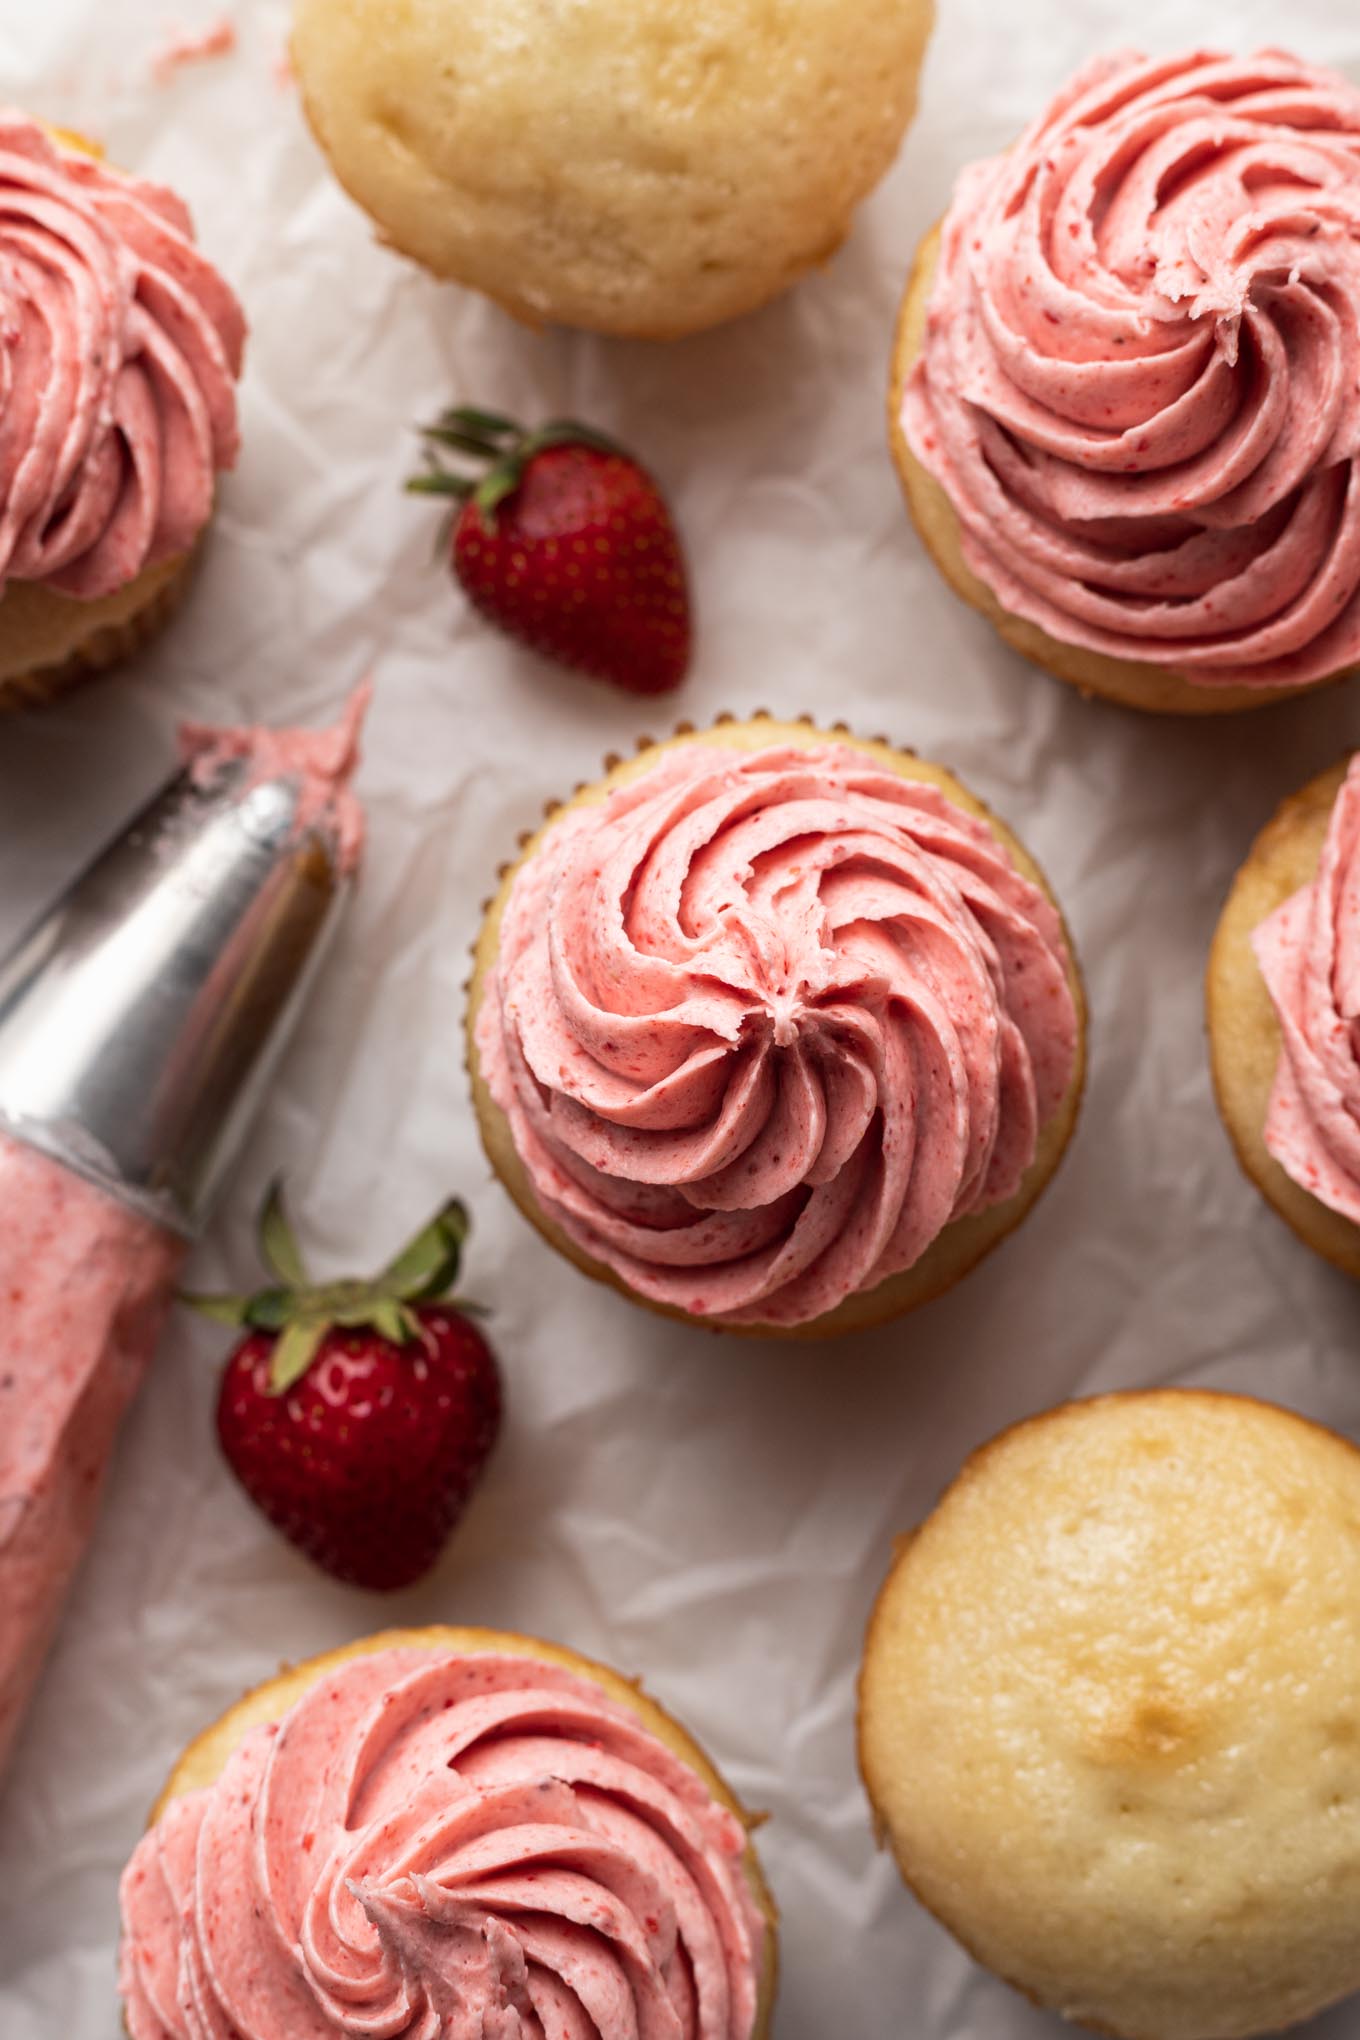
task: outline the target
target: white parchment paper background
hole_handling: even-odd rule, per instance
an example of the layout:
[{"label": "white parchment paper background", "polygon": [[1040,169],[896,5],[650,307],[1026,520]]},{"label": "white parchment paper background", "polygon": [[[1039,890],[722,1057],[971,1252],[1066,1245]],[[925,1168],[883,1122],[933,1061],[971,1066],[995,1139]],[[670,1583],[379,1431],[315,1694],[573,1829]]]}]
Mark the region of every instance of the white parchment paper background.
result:
[{"label": "white parchment paper background", "polygon": [[[344,940],[194,1275],[201,1287],[250,1279],[250,1217],[266,1177],[286,1168],[316,1254],[333,1267],[376,1261],[455,1186],[476,1208],[468,1287],[494,1309],[511,1419],[483,1494],[435,1579],[391,1605],[328,1584],[270,1533],[218,1462],[211,1422],[220,1334],[180,1318],[124,1439],[101,1532],[0,1807],[0,2032],[5,2040],[113,2040],[116,1877],[174,1754],[250,1682],[388,1621],[465,1620],[550,1634],[640,1673],[704,1738],[749,1801],[772,1812],[762,1846],[786,1917],[779,2040],[1036,2040],[1058,2029],[973,1968],[915,1907],[873,1845],[853,1760],[853,1689],[863,1625],[895,1536],[927,1508],[969,1448],[1006,1423],[1074,1392],[1177,1379],[1266,1393],[1360,1435],[1356,1292],[1299,1247],[1238,1177],[1211,1102],[1201,1024],[1201,964],[1230,873],[1279,798],[1360,739],[1354,689],[1251,718],[1182,727],[1088,705],[1012,657],[939,583],[909,528],[882,440],[883,393],[892,316],[911,253],[967,158],[1005,145],[1077,63],[1107,47],[1280,42],[1360,76],[1360,13],[1337,0],[1024,0],[946,0],[909,145],[840,257],[780,304],[723,332],[665,349],[530,332],[386,253],[329,179],[275,70],[287,19],[275,0],[239,0],[240,51],[152,88],[146,61],[168,26],[158,0],[0,0],[0,97],[102,137],[115,160],[178,186],[252,317],[243,456],[193,601],[152,657],[43,718],[0,724],[0,938],[7,939],[159,777],[177,716],[321,720],[369,666],[379,682],[362,785],[373,823],[367,874]],[[1046,866],[1071,916],[1093,995],[1093,1078],[1075,1151],[1027,1229],[958,1292],[896,1328],[829,1350],[763,1349],[666,1326],[583,1281],[537,1242],[486,1174],[467,1102],[459,1035],[467,952],[494,869],[523,825],[650,723],[647,708],[547,669],[472,625],[433,555],[429,510],[400,496],[415,420],[457,396],[533,413],[577,411],[633,442],[667,481],[692,551],[703,636],[694,680],[651,724],[766,706],[884,732],[949,762],[1016,825]],[[1321,2022],[1315,2040],[1360,2036],[1356,2007]],[[180,25],[206,27],[216,8],[196,0]]]}]

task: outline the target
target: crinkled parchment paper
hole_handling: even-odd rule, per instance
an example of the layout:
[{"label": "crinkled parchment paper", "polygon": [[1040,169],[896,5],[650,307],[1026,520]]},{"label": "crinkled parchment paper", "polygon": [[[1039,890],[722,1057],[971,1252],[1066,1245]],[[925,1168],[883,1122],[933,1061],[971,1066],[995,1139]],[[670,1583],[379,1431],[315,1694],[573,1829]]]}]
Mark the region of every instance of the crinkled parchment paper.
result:
[{"label": "crinkled parchment paper", "polygon": [[[193,1275],[201,1288],[250,1279],[250,1217],[268,1175],[286,1169],[317,1257],[332,1266],[376,1261],[455,1186],[476,1208],[468,1287],[493,1308],[512,1414],[484,1492],[434,1580],[391,1605],[328,1584],[270,1533],[217,1460],[211,1420],[220,1333],[180,1316],[124,1438],[101,1531],[0,1806],[0,2031],[6,2040],[112,2040],[117,1875],[175,1752],[249,1682],[393,1619],[470,1621],[540,1631],[644,1674],[771,1817],[762,1845],[786,1918],[779,2040],[1028,2040],[1060,2030],[975,1969],[910,1901],[873,1843],[853,1759],[854,1682],[864,1621],[896,1536],[926,1510],[969,1448],[1006,1423],[1075,1392],[1175,1380],[1265,1393],[1360,1435],[1357,1292],[1301,1248],[1238,1176],[1211,1101],[1200,1015],[1203,957],[1230,874],[1277,800],[1360,738],[1354,689],[1251,717],[1182,727],[1090,705],[1020,664],[940,584],[910,531],[883,443],[883,397],[894,308],[912,251],[968,157],[1003,146],[1080,61],[1110,46],[1283,42],[1360,77],[1360,14],[1334,0],[1141,0],[943,0],[919,118],[899,165],[829,268],[761,315],[687,344],[653,348],[529,330],[386,253],[328,177],[277,70],[287,22],[280,0],[237,0],[238,51],[152,86],[147,63],[169,28],[160,0],[0,0],[0,91],[20,106],[101,136],[115,160],[179,187],[252,317],[243,453],[192,601],[151,657],[43,717],[0,723],[0,938],[7,939],[158,778],[179,716],[323,719],[370,666],[379,681],[362,784],[373,822],[368,870],[346,934]],[[957,1292],[899,1326],[830,1351],[756,1347],[663,1324],[581,1279],[540,1245],[487,1176],[469,1111],[459,1034],[467,951],[497,863],[543,806],[646,728],[761,706],[846,719],[942,758],[1015,824],[1047,868],[1071,917],[1093,994],[1093,1082],[1074,1152],[1027,1228]],[[435,560],[432,516],[400,493],[417,419],[455,397],[594,419],[637,446],[668,482],[694,556],[702,632],[697,674],[676,702],[654,710],[550,670],[474,626]],[[180,0],[181,27],[208,27],[217,0]],[[1356,2007],[1321,2022],[1316,2036],[1360,2036]]]}]

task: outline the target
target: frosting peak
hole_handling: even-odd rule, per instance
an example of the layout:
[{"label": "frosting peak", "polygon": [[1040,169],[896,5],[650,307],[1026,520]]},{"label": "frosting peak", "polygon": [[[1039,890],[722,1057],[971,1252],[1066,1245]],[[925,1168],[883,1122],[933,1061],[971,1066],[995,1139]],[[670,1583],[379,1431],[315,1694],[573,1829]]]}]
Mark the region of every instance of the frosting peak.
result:
[{"label": "frosting peak", "polygon": [[697,741],[672,750],[645,776],[559,818],[518,873],[503,913],[498,964],[488,980],[476,1029],[480,1066],[542,1205],[581,1248],[650,1300],[727,1322],[801,1324],[914,1263],[953,1218],[1011,1197],[1034,1158],[1038,1130],[1057,1109],[1072,1077],[1077,1025],[1059,916],[1041,892],[1017,872],[995,834],[926,783],[907,779],[848,745],[736,752]]},{"label": "frosting peak", "polygon": [[280,1725],[251,1732],[213,1789],[176,1801],[140,1846],[123,1880],[122,1984],[132,2040],[339,2040],[346,2035],[429,2040],[749,2040],[757,2012],[764,1929],[744,1868],[745,1832],[692,1770],[593,1683],[535,1658],[394,1649],[346,1663],[310,1690]]},{"label": "frosting peak", "polygon": [[1265,1128],[1266,1148],[1297,1184],[1354,1223],[1360,1224],[1360,759],[1354,759],[1334,805],[1316,879],[1281,905],[1253,934],[1253,947],[1281,1027],[1282,1046]]},{"label": "frosting peak", "polygon": [[906,390],[903,422],[913,454],[944,488],[960,521],[966,562],[1010,612],[1095,653],[1166,666],[1201,684],[1292,685],[1324,678],[1360,660],[1360,89],[1279,51],[1240,60],[1205,51],[1162,62],[1127,53],[1088,66],[1008,154],[965,170],[943,228],[923,350]]},{"label": "frosting peak", "polygon": [[18,113],[0,113],[0,594],[8,578],[42,583],[66,595],[91,600],[117,591],[147,567],[188,552],[210,517],[216,472],[234,464],[237,448],[235,381],[240,371],[246,326],[236,298],[195,246],[188,211],[169,190],[122,175],[95,158],[58,144],[40,125]]}]

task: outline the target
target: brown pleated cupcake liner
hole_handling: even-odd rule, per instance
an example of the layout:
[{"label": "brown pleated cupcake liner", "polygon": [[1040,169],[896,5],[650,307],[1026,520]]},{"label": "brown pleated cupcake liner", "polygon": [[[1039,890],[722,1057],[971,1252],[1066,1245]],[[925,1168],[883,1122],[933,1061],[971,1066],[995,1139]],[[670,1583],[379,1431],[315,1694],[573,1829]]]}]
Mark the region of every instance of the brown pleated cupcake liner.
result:
[{"label": "brown pleated cupcake liner", "polygon": [[[88,634],[59,658],[0,678],[0,715],[16,713],[49,703],[138,653],[166,626],[184,599],[198,559],[198,548],[176,564],[166,579],[155,569],[147,597],[129,616],[112,622],[96,622]],[[4,649],[4,603],[0,600],[0,659]]]}]

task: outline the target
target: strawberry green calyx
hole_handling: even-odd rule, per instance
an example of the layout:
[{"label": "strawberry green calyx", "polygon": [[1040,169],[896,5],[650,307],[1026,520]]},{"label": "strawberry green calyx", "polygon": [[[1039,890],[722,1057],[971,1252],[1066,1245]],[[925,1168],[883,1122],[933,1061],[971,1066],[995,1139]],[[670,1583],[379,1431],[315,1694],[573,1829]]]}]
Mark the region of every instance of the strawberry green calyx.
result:
[{"label": "strawberry green calyx", "polygon": [[[617,443],[598,430],[575,421],[558,418],[528,432],[515,420],[470,407],[457,407],[443,412],[434,423],[421,429],[425,447],[426,468],[406,482],[408,493],[445,497],[461,503],[474,499],[481,514],[490,521],[501,503],[518,489],[529,465],[537,455],[557,446],[580,445],[605,454],[627,457]],[[474,466],[470,474],[447,465],[444,455],[453,452]]]},{"label": "strawberry green calyx", "polygon": [[310,1280],[286,1208],[281,1184],[272,1185],[257,1222],[261,1257],[277,1282],[249,1295],[185,1295],[182,1300],[205,1316],[239,1330],[276,1336],[270,1367],[269,1392],[282,1397],[302,1379],[332,1330],[370,1328],[398,1348],[422,1336],[417,1306],[445,1298],[457,1280],[470,1220],[462,1201],[451,1198],[378,1276],[316,1285]]}]

